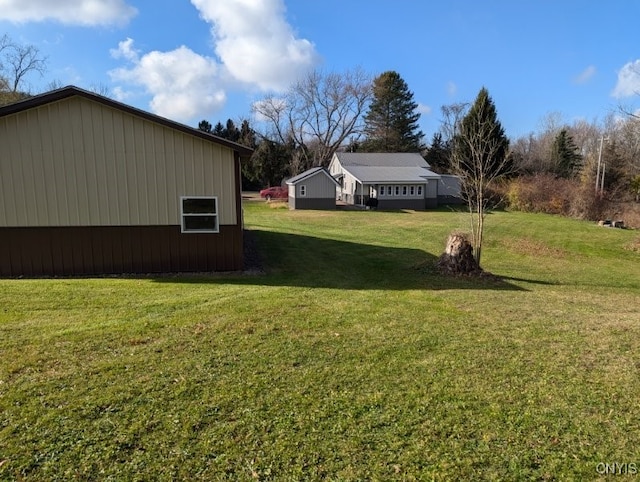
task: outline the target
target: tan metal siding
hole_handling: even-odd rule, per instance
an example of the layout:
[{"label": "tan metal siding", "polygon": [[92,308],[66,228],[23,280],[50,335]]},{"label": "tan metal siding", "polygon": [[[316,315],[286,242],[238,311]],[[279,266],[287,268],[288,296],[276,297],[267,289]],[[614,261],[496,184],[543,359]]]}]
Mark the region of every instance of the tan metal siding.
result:
[{"label": "tan metal siding", "polygon": [[239,223],[237,214],[234,153],[231,149],[81,97],[66,99],[0,118],[0,144],[4,147],[0,157],[0,204],[0,226],[88,226],[179,225],[179,197],[191,195],[218,196],[220,225],[233,225]]}]

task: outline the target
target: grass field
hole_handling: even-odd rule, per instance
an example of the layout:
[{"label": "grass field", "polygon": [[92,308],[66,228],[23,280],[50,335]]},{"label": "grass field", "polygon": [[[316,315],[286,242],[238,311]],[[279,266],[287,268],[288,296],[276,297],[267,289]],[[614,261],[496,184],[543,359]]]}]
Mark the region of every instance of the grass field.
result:
[{"label": "grass field", "polygon": [[137,278],[0,280],[0,480],[594,480],[610,469],[631,475],[640,463],[640,232],[601,228],[592,224],[544,215],[496,212],[488,216],[483,268],[501,277],[501,282],[442,278],[431,268],[451,230],[467,228],[467,215],[451,212],[291,211],[252,201],[245,206],[245,220],[262,254],[266,274]]}]

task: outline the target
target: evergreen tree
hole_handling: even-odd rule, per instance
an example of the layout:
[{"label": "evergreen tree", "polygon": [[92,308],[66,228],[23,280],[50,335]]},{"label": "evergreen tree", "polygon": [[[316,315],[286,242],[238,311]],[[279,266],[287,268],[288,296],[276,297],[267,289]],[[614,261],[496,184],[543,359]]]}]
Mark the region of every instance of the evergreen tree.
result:
[{"label": "evergreen tree", "polygon": [[573,177],[582,160],[582,156],[579,154],[578,149],[572,137],[564,127],[554,139],[551,156],[555,174],[561,177],[566,178]]},{"label": "evergreen tree", "polygon": [[417,104],[413,99],[413,94],[406,83],[397,72],[387,71],[374,79],[373,86],[373,99],[364,118],[365,124],[364,131],[367,138],[362,145],[362,150],[372,152],[420,152],[423,148],[422,140],[425,135],[419,130],[418,123],[421,114],[417,112]]},{"label": "evergreen tree", "polygon": [[497,117],[496,108],[487,90],[483,87],[480,91],[474,103],[460,123],[458,131],[454,138],[452,162],[454,173],[460,177],[462,194],[468,204],[472,220],[472,241],[476,262],[480,265],[485,219],[488,201],[488,191],[496,180],[509,174],[512,169],[512,157],[508,156],[509,142]]},{"label": "evergreen tree", "polygon": [[257,146],[256,134],[254,130],[250,125],[248,120],[243,120],[240,130],[240,134],[237,142],[245,146],[249,147],[253,149]]},{"label": "evergreen tree", "polygon": [[435,133],[433,136],[432,141],[425,154],[424,158],[430,166],[432,170],[438,173],[443,174],[449,173],[451,170],[451,150],[449,144],[443,141],[442,133]]},{"label": "evergreen tree", "polygon": [[277,186],[281,184],[283,179],[289,174],[288,166],[291,153],[287,146],[282,144],[265,139],[260,142],[253,154],[251,158],[252,169],[249,170],[250,174],[250,180],[257,183],[261,186]]},{"label": "evergreen tree", "polygon": [[[256,165],[252,156],[250,159],[243,158],[241,161],[241,165],[242,183],[243,189],[252,190],[256,190],[264,187],[261,183],[261,178],[255,173]],[[251,128],[248,120],[243,120],[241,125],[239,137],[236,141],[240,144],[256,150],[257,144],[256,132]]]},{"label": "evergreen tree", "polygon": [[233,142],[237,142],[240,137],[240,130],[236,127],[234,122],[230,119],[228,119],[223,133],[223,137]]},{"label": "evergreen tree", "polygon": [[221,122],[218,122],[212,131],[213,134],[219,137],[225,138],[224,137],[225,133],[225,129]]},{"label": "evergreen tree", "polygon": [[481,176],[492,179],[508,173],[512,167],[508,161],[507,155],[509,147],[509,141],[505,134],[502,126],[497,117],[497,112],[495,106],[486,88],[483,87],[469,111],[461,121],[458,134],[453,138],[455,155],[459,161],[458,166],[466,176]]},{"label": "evergreen tree", "polygon": [[212,132],[212,125],[206,120],[202,120],[198,125],[198,129],[205,132],[210,133]]}]

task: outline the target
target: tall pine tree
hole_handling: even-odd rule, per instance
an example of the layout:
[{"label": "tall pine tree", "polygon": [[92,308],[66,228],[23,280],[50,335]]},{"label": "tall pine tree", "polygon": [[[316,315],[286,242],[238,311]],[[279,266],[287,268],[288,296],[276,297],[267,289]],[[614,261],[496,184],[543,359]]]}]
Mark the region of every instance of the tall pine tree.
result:
[{"label": "tall pine tree", "polygon": [[431,144],[426,151],[424,158],[430,166],[431,170],[440,174],[448,174],[451,170],[451,151],[449,143],[443,141],[442,134],[436,131],[433,136]]},{"label": "tall pine tree", "polygon": [[387,71],[375,78],[373,84],[373,98],[368,111],[364,118],[365,124],[364,131],[366,138],[361,147],[362,151],[377,152],[420,152],[423,148],[422,140],[425,135],[419,130],[418,121],[421,115],[417,111],[418,104],[413,100],[413,94],[406,83],[397,72]]},{"label": "tall pine tree", "polygon": [[483,87],[480,91],[474,103],[460,123],[454,142],[452,164],[455,173],[460,177],[462,194],[468,204],[472,220],[472,241],[476,262],[480,265],[484,228],[484,221],[488,204],[488,191],[496,180],[512,172],[511,159],[508,155],[509,143],[502,126],[497,117],[497,111],[487,89]]},{"label": "tall pine tree", "polygon": [[552,147],[552,151],[551,155],[555,174],[564,178],[570,178],[574,175],[581,162],[582,158],[572,137],[564,127],[558,134],[554,140]]}]

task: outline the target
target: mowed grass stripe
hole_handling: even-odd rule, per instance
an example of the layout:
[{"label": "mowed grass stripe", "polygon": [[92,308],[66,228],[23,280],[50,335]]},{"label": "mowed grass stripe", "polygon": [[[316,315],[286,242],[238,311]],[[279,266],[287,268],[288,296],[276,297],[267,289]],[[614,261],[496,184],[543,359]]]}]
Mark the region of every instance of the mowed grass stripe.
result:
[{"label": "mowed grass stripe", "polygon": [[264,260],[265,274],[64,280],[0,280],[0,479],[189,480],[586,480],[598,478],[598,463],[637,463],[640,459],[638,370],[640,366],[639,254],[624,247],[638,239],[636,231],[602,229],[591,224],[550,216],[497,212],[488,216],[484,268],[503,278],[501,282],[442,278],[431,268],[450,231],[466,228],[466,214],[446,210],[434,212],[310,212],[270,209],[265,203],[247,203],[244,216]]}]

